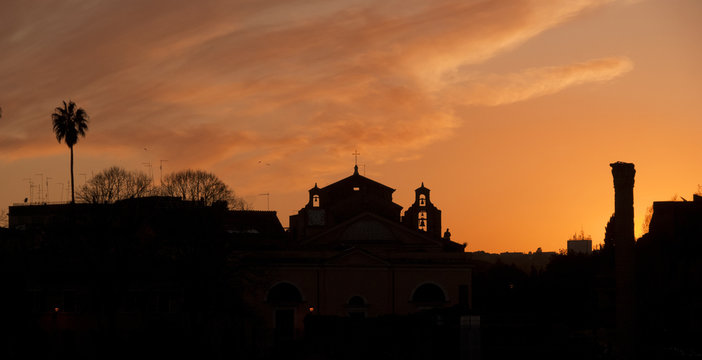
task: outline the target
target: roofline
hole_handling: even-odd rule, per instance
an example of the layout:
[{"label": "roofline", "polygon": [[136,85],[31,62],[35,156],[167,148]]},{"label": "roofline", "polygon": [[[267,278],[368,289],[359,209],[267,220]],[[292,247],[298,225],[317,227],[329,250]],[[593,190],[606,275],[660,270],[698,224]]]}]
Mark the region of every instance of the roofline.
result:
[{"label": "roofline", "polygon": [[371,179],[356,173],[353,174],[321,188],[319,189],[324,190],[327,188],[342,182],[348,179],[356,177],[359,178],[363,179],[387,189],[391,190],[393,192],[397,190],[388,186]]}]

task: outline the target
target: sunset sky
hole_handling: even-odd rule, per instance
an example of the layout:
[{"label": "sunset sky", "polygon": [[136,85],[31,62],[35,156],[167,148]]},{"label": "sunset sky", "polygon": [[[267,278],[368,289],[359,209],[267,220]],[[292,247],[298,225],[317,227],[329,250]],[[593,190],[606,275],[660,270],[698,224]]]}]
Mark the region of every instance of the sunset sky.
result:
[{"label": "sunset sky", "polygon": [[307,190],[352,175],[356,148],[362,174],[396,189],[394,201],[406,208],[413,202],[414,190],[424,181],[456,242],[468,244],[468,251],[554,251],[566,247],[566,240],[581,229],[601,244],[605,225],[613,210],[613,189],[609,162],[624,161],[636,163],[635,208],[637,237],[647,208],[655,201],[668,200],[677,194],[690,200],[702,177],[702,0],[580,1],[417,1],[411,0],[317,1],[45,1],[3,0],[0,17],[0,205],[4,208],[29,196],[29,181],[49,183],[49,201],[68,200],[69,149],[52,134],[50,114],[64,100],[72,99],[90,115],[89,132],[75,146],[76,186],[100,170],[113,165],[149,172],[144,164],[151,161],[156,185],[159,181],[159,159],[165,172],[198,167],[215,173],[256,209],[266,210],[266,193],[270,193],[270,208],[277,211],[282,224],[307,202]]}]

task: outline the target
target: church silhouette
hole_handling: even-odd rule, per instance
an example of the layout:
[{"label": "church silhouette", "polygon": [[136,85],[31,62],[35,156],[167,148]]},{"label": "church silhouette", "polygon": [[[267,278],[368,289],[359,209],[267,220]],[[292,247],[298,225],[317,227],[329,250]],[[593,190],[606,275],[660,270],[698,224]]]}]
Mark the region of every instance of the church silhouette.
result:
[{"label": "church silhouette", "polygon": [[265,280],[258,284],[258,288],[247,293],[247,301],[256,307],[277,338],[295,338],[303,335],[307,315],[363,318],[387,315],[404,315],[427,309],[448,308],[460,304],[467,312],[470,307],[471,263],[463,245],[453,242],[448,231],[441,237],[441,211],[431,202],[429,189],[422,184],[416,191],[415,202],[401,215],[402,207],[392,201],[394,189],[359,174],[357,165],[352,175],[321,188],[317,184],[309,190],[309,202],[290,218],[290,233],[285,243],[279,243],[267,249],[248,253],[243,259],[246,263],[266,274]]}]

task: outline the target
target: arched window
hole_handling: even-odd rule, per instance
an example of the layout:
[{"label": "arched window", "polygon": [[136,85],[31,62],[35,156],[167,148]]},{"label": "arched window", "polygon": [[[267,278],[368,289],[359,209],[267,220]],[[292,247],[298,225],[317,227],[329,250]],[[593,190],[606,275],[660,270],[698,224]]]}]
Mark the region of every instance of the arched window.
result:
[{"label": "arched window", "polygon": [[300,292],[297,287],[289,283],[281,282],[272,287],[268,292],[266,300],[269,303],[276,305],[294,305],[302,302],[302,296]]},{"label": "arched window", "polygon": [[315,207],[319,207],[320,205],[320,199],[319,195],[313,195],[312,202],[312,206]]},{"label": "arched window", "polygon": [[426,206],[426,196],[424,194],[420,194],[419,197],[419,206]]},{"label": "arched window", "polygon": [[422,231],[427,231],[427,225],[428,227],[427,220],[427,215],[426,211],[420,211],[418,214],[418,229]]},{"label": "arched window", "polygon": [[416,288],[412,296],[411,301],[415,303],[428,304],[438,304],[446,302],[446,297],[443,290],[437,285],[432,283],[426,283]]}]

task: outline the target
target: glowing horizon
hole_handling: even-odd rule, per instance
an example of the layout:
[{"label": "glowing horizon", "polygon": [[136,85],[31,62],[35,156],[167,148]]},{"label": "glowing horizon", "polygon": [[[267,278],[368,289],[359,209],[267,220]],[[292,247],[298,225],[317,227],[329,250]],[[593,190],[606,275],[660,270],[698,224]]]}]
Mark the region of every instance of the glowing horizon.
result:
[{"label": "glowing horizon", "polygon": [[695,167],[701,127],[702,47],[698,44],[700,3],[694,1],[616,0],[547,1],[383,1],[279,1],[252,4],[226,1],[124,3],[113,1],[90,4],[70,2],[40,7],[9,0],[0,16],[0,106],[4,111],[0,123],[0,204],[3,208],[28,196],[28,178],[41,183],[49,176],[49,201],[59,200],[60,184],[67,188],[68,148],[51,133],[50,114],[63,100],[73,100],[90,115],[90,130],[75,146],[76,186],[96,172],[114,165],[149,172],[143,164],[150,162],[157,183],[160,159],[166,172],[196,167],[215,173],[257,209],[265,209],[267,200],[258,194],[270,193],[270,205],[285,227],[289,216],[306,204],[307,190],[317,183],[321,187],[352,174],[355,148],[368,177],[396,189],[394,201],[406,209],[412,202],[414,190],[423,180],[455,241],[468,243],[468,251],[555,251],[565,247],[569,237],[582,228],[595,245],[602,242],[604,227],[613,211],[614,194],[609,164],[616,161],[632,162],[636,165],[635,204],[636,233],[639,237],[647,206],[677,194],[688,197],[702,181],[702,168]]}]

